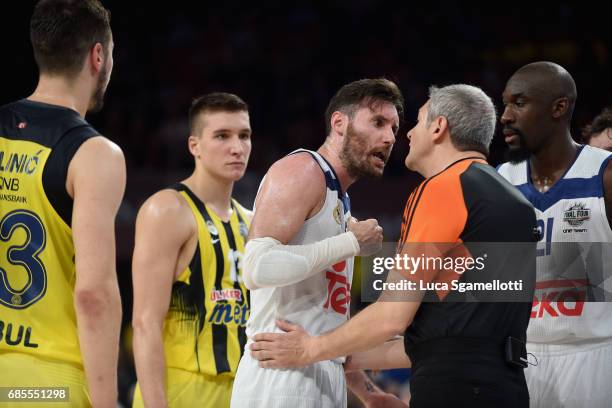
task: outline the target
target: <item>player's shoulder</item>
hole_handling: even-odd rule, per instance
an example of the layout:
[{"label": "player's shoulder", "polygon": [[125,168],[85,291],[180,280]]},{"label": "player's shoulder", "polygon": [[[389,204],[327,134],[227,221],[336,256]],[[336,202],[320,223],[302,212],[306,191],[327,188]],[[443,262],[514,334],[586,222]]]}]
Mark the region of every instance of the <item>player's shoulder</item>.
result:
[{"label": "player's shoulder", "polygon": [[301,151],[285,156],[274,163],[269,169],[268,174],[278,175],[289,174],[306,174],[315,173],[322,174],[320,166],[312,154],[306,151]]},{"label": "player's shoulder", "polygon": [[264,177],[257,195],[256,204],[257,208],[276,208],[280,206],[287,208],[312,210],[325,199],[326,185],[325,175],[315,158],[308,152],[297,152],[284,157],[273,164]]},{"label": "player's shoulder", "polygon": [[117,144],[102,136],[95,136],[83,142],[77,149],[72,158],[68,170],[70,180],[76,177],[85,180],[92,180],[104,181],[103,185],[114,184],[125,184],[126,171],[125,164],[125,158],[121,149]]},{"label": "player's shoulder", "polygon": [[124,158],[123,152],[120,146],[107,138],[96,132],[96,134],[84,141],[77,151],[76,155],[90,155],[99,158],[115,160],[123,160]]},{"label": "player's shoulder", "polygon": [[596,147],[588,145],[584,145],[583,149],[581,153],[587,156],[590,156],[587,158],[596,158],[600,160],[604,160],[609,159],[612,157],[612,152]]},{"label": "player's shoulder", "polygon": [[513,162],[509,161],[500,163],[500,164],[496,166],[496,170],[500,173],[505,172],[512,171],[516,169],[523,169],[526,165],[526,160],[521,160],[523,161]]},{"label": "player's shoulder", "polygon": [[592,167],[594,172],[595,171],[600,174],[606,174],[607,172],[609,178],[612,168],[612,153],[606,150],[591,146],[585,145],[582,152],[581,151],[581,156],[584,156],[583,161]]},{"label": "player's shoulder", "polygon": [[498,174],[515,186],[524,184],[528,182],[527,177],[527,160],[516,162],[506,162],[499,164],[496,168]]},{"label": "player's shoulder", "polygon": [[146,231],[164,231],[165,239],[183,241],[197,232],[197,223],[190,207],[186,200],[179,191],[171,188],[167,188],[159,191],[148,198],[141,206],[137,216],[136,224],[138,229],[143,229]]},{"label": "player's shoulder", "polygon": [[266,175],[266,182],[282,183],[297,188],[306,188],[310,186],[313,188],[317,188],[319,184],[325,185],[325,176],[320,166],[315,158],[308,152],[304,151],[288,155],[278,160],[271,166]]},{"label": "player's shoulder", "polygon": [[79,146],[71,159],[68,168],[68,184],[75,189],[74,194],[77,194],[77,188],[73,187],[75,184],[93,186],[101,193],[120,199],[123,195],[126,179],[126,168],[125,159],[122,151],[116,144],[101,136],[97,136],[87,140]]},{"label": "player's shoulder", "polygon": [[171,188],[165,188],[151,195],[141,206],[140,213],[149,217],[160,218],[170,218],[187,214],[191,211],[187,202],[180,192]]}]

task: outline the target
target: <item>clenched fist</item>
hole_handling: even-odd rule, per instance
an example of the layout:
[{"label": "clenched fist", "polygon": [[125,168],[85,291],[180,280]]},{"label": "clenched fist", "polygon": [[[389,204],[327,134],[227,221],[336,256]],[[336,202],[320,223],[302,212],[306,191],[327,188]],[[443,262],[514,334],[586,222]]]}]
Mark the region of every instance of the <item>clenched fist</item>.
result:
[{"label": "clenched fist", "polygon": [[362,221],[358,221],[352,217],[348,224],[348,230],[354,234],[359,244],[360,248],[359,256],[369,256],[375,254],[382,248],[383,230],[381,226],[379,226],[376,219],[370,219]]}]

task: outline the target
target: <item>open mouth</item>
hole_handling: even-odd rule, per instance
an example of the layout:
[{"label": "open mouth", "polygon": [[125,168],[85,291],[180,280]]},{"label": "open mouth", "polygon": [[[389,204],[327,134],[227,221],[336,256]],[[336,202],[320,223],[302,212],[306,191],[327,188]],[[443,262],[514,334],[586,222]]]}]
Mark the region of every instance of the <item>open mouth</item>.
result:
[{"label": "open mouth", "polygon": [[384,166],[387,160],[387,156],[384,153],[380,152],[374,152],[370,154],[378,165]]},{"label": "open mouth", "polygon": [[384,162],[385,160],[386,162],[386,155],[384,153],[380,152],[376,152],[372,154],[376,157],[377,157]]}]

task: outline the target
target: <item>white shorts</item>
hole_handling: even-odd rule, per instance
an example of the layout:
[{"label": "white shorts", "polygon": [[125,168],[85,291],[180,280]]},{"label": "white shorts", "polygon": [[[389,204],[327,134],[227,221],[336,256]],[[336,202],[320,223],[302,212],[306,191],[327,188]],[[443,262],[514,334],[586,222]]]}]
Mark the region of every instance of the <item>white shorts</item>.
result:
[{"label": "white shorts", "polygon": [[240,361],[234,382],[231,401],[231,408],[343,408],[347,406],[347,393],[343,366],[337,362],[325,361],[300,369],[268,369],[260,368],[257,360],[253,359],[247,349]]},{"label": "white shorts", "polygon": [[[530,407],[535,408],[561,407],[568,408],[595,408],[612,406],[612,388],[609,383],[612,378],[612,342],[609,338],[604,341],[567,345],[528,343],[527,350],[535,355],[538,361],[538,366],[530,366],[524,370],[530,395]],[[533,357],[528,357],[531,362]]]}]

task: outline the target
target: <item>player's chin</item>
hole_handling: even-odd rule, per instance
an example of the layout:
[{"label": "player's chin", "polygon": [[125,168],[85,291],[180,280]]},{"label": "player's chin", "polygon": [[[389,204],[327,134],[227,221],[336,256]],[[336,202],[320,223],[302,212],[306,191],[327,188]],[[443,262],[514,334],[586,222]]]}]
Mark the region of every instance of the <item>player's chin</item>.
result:
[{"label": "player's chin", "polygon": [[367,176],[375,178],[381,178],[384,172],[384,164],[382,167],[376,166],[370,166],[366,171]]},{"label": "player's chin", "polygon": [[366,172],[370,177],[380,177],[383,175],[386,164],[387,163],[379,158],[375,157],[368,163],[368,164]]},{"label": "player's chin", "polygon": [[245,169],[232,169],[234,170],[229,170],[225,172],[224,171],[223,178],[227,179],[231,181],[237,181],[241,179],[244,175],[245,173]]},{"label": "player's chin", "polygon": [[525,147],[520,145],[518,146],[509,146],[509,147],[506,153],[506,160],[507,160],[514,164],[522,162],[530,157],[530,151]]}]

